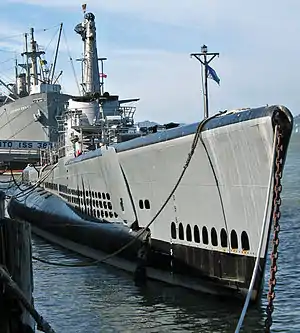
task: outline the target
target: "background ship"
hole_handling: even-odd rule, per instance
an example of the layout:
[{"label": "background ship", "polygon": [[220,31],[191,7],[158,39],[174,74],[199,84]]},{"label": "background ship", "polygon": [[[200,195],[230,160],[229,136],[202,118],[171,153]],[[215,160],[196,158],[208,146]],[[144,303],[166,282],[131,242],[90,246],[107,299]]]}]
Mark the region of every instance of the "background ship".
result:
[{"label": "background ship", "polygon": [[[46,142],[56,142],[58,138],[57,122],[56,117],[61,115],[70,96],[61,93],[61,87],[57,82],[62,72],[55,76],[57,58],[58,54],[62,26],[61,24],[60,32],[53,64],[49,67],[44,57],[45,52],[39,49],[38,45],[34,38],[34,29],[32,28],[30,34],[30,43],[28,43],[28,34],[25,34],[25,51],[22,55],[25,62],[20,64],[16,63],[15,70],[15,82],[6,83],[0,79],[0,83],[3,88],[0,97],[0,143],[1,153],[0,157],[2,162],[9,160],[20,167],[24,164],[24,160],[30,160],[31,155],[36,158],[36,149],[33,149],[31,141],[36,141],[42,148],[42,144]],[[9,146],[4,144],[8,140],[23,141],[22,146],[25,150],[24,154],[16,153],[13,162],[12,157],[13,153]]]},{"label": "background ship", "polygon": [[[99,253],[118,251],[108,262],[131,272],[136,267],[147,266],[147,276],[174,284],[212,293],[243,297],[247,294],[255,264],[259,264],[253,290],[250,295],[253,301],[258,300],[263,280],[270,229],[273,216],[273,209],[278,207],[279,198],[273,202],[275,157],[277,162],[277,178],[281,176],[294,120],[288,109],[282,106],[275,106],[227,111],[190,125],[153,126],[152,133],[139,130],[133,121],[135,108],[126,106],[128,101],[102,91],[99,76],[96,42],[95,16],[91,13],[86,13],[82,24],[78,25],[75,31],[80,34],[84,43],[84,96],[70,99],[61,121],[63,131],[60,145],[49,154],[45,151],[42,167],[38,170],[32,167],[26,168],[23,173],[23,187],[18,186],[8,206],[10,216],[28,220],[45,238],[96,259],[103,258]],[[131,246],[131,240],[142,231],[151,242],[145,244],[144,257],[135,252],[137,244],[143,246],[144,240]],[[123,252],[124,241],[128,245]]]}]

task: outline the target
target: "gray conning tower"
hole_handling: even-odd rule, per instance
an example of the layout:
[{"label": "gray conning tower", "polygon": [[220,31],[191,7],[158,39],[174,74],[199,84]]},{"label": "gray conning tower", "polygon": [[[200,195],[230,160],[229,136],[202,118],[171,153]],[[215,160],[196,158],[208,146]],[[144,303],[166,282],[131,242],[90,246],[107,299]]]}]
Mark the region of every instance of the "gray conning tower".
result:
[{"label": "gray conning tower", "polygon": [[83,22],[79,24],[75,27],[75,32],[81,35],[82,39],[84,43],[84,55],[82,61],[82,87],[84,95],[92,95],[100,92],[100,86],[99,71],[97,50],[96,41],[96,36],[95,15],[92,13],[85,13]]}]

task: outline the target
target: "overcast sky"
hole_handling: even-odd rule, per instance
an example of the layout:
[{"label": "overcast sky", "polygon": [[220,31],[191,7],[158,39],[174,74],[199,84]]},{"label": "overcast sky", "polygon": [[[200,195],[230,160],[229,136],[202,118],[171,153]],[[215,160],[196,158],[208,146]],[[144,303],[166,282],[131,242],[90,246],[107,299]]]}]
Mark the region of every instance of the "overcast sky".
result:
[{"label": "overcast sky", "polygon": [[[111,0],[107,1],[91,0],[87,4],[88,11],[94,12],[96,19],[98,47],[99,56],[110,58],[106,63],[105,72],[108,76],[106,80],[106,90],[113,94],[119,94],[122,98],[139,97],[136,119],[143,120],[192,122],[200,120],[203,116],[203,101],[201,93],[200,64],[195,60],[190,58],[190,53],[199,52],[203,43],[207,44],[209,51],[220,52],[220,57],[215,59],[211,65],[216,71],[221,80],[219,87],[214,81],[209,80],[210,106],[211,113],[226,109],[261,106],[267,104],[282,104],[288,107],[294,115],[299,114],[300,94],[298,90],[299,64],[300,1],[292,0],[281,1],[277,0],[251,1],[229,0],[150,0]],[[47,49],[47,58],[50,63],[53,56],[59,23],[63,21],[66,38],[62,39],[57,71],[63,70],[62,88],[65,92],[77,93],[76,85],[69,59],[68,48],[73,59],[81,57],[82,47],[80,36],[74,33],[74,26],[82,20],[81,1],[73,0],[8,0],[0,2],[0,77],[6,81],[14,78],[13,59],[23,51],[23,33],[34,27],[37,41]],[[79,80],[80,68],[79,63],[74,62]]]}]

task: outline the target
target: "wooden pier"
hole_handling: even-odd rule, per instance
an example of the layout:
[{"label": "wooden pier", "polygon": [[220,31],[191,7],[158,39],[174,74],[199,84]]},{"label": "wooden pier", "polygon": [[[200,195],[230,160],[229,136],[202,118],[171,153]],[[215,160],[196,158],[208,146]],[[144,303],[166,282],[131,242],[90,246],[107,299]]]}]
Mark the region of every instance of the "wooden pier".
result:
[{"label": "wooden pier", "polygon": [[5,217],[5,193],[0,191],[0,332],[7,333],[25,333],[34,332],[34,321],[20,300],[20,296],[11,282],[14,281],[18,288],[31,305],[33,305],[33,279],[31,253],[31,237],[30,224],[13,220]]}]

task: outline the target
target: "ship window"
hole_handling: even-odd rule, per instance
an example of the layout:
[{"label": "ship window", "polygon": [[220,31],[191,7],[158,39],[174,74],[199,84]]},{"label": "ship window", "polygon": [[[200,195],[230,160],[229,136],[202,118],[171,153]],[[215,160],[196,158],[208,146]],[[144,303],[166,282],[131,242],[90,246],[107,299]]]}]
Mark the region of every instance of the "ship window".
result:
[{"label": "ship window", "polygon": [[146,199],[145,202],[145,209],[150,209],[150,203],[148,199]]},{"label": "ship window", "polygon": [[102,198],[105,199],[106,197],[104,191],[102,194]]},{"label": "ship window", "polygon": [[115,218],[119,217],[118,216],[118,214],[116,213],[114,213]]},{"label": "ship window", "polygon": [[92,193],[92,198],[94,198],[94,192],[92,190],[91,195]]},{"label": "ship window", "polygon": [[92,197],[92,193],[93,192],[89,191],[89,196]]},{"label": "ship window", "polygon": [[227,247],[228,245],[228,240],[227,233],[223,227],[221,230],[220,239],[221,237],[221,246],[223,247]]},{"label": "ship window", "polygon": [[196,243],[200,243],[200,236],[199,229],[197,225],[195,225],[194,228],[194,240]]},{"label": "ship window", "polygon": [[182,223],[180,223],[179,226],[179,238],[180,240],[184,240],[184,231]]},{"label": "ship window", "polygon": [[99,202],[98,201],[95,202],[96,204],[97,209],[99,206]]},{"label": "ship window", "polygon": [[89,194],[88,190],[87,192],[86,190],[86,196],[90,195]]},{"label": "ship window", "polygon": [[208,243],[208,232],[206,227],[204,226],[202,229],[202,237],[203,243],[207,245]]},{"label": "ship window", "polygon": [[243,250],[248,251],[250,248],[249,239],[247,234],[244,230],[241,235],[241,239],[242,247]]},{"label": "ship window", "polygon": [[108,202],[108,209],[112,210],[112,206],[111,202]]},{"label": "ship window", "polygon": [[176,226],[174,222],[172,222],[171,225],[171,235],[172,239],[176,239]]},{"label": "ship window", "polygon": [[96,218],[96,211],[97,210],[93,209],[93,214]]},{"label": "ship window", "polygon": [[106,210],[107,208],[107,203],[105,202],[103,202],[103,205]]},{"label": "ship window", "polygon": [[86,204],[89,205],[89,199],[86,199]]},{"label": "ship window", "polygon": [[101,199],[101,194],[102,193],[98,192],[98,198]]},{"label": "ship window", "polygon": [[237,234],[235,230],[232,230],[231,233],[231,245],[232,249],[237,249],[238,247],[238,241]]},{"label": "ship window", "polygon": [[105,211],[101,210],[101,216],[104,217],[104,212]]},{"label": "ship window", "polygon": [[144,209],[144,204],[143,200],[139,200],[139,205],[140,209]]},{"label": "ship window", "polygon": [[99,203],[101,209],[102,207],[103,209],[103,204],[101,200]]},{"label": "ship window", "polygon": [[93,205],[95,208],[95,200],[92,200]]},{"label": "ship window", "polygon": [[218,246],[218,239],[216,229],[213,227],[211,230],[211,242],[213,246]]},{"label": "ship window", "polygon": [[106,193],[106,196],[107,200],[110,200],[110,194],[108,193]]},{"label": "ship window", "polygon": [[97,217],[100,218],[100,212],[101,211],[97,210]]},{"label": "ship window", "polygon": [[113,218],[113,214],[114,213],[110,212],[109,213],[110,218]]},{"label": "ship window", "polygon": [[105,212],[105,216],[107,219],[108,216],[108,212],[106,210]]},{"label": "ship window", "polygon": [[192,234],[190,225],[188,223],[186,230],[186,235],[187,241],[192,241]]}]

